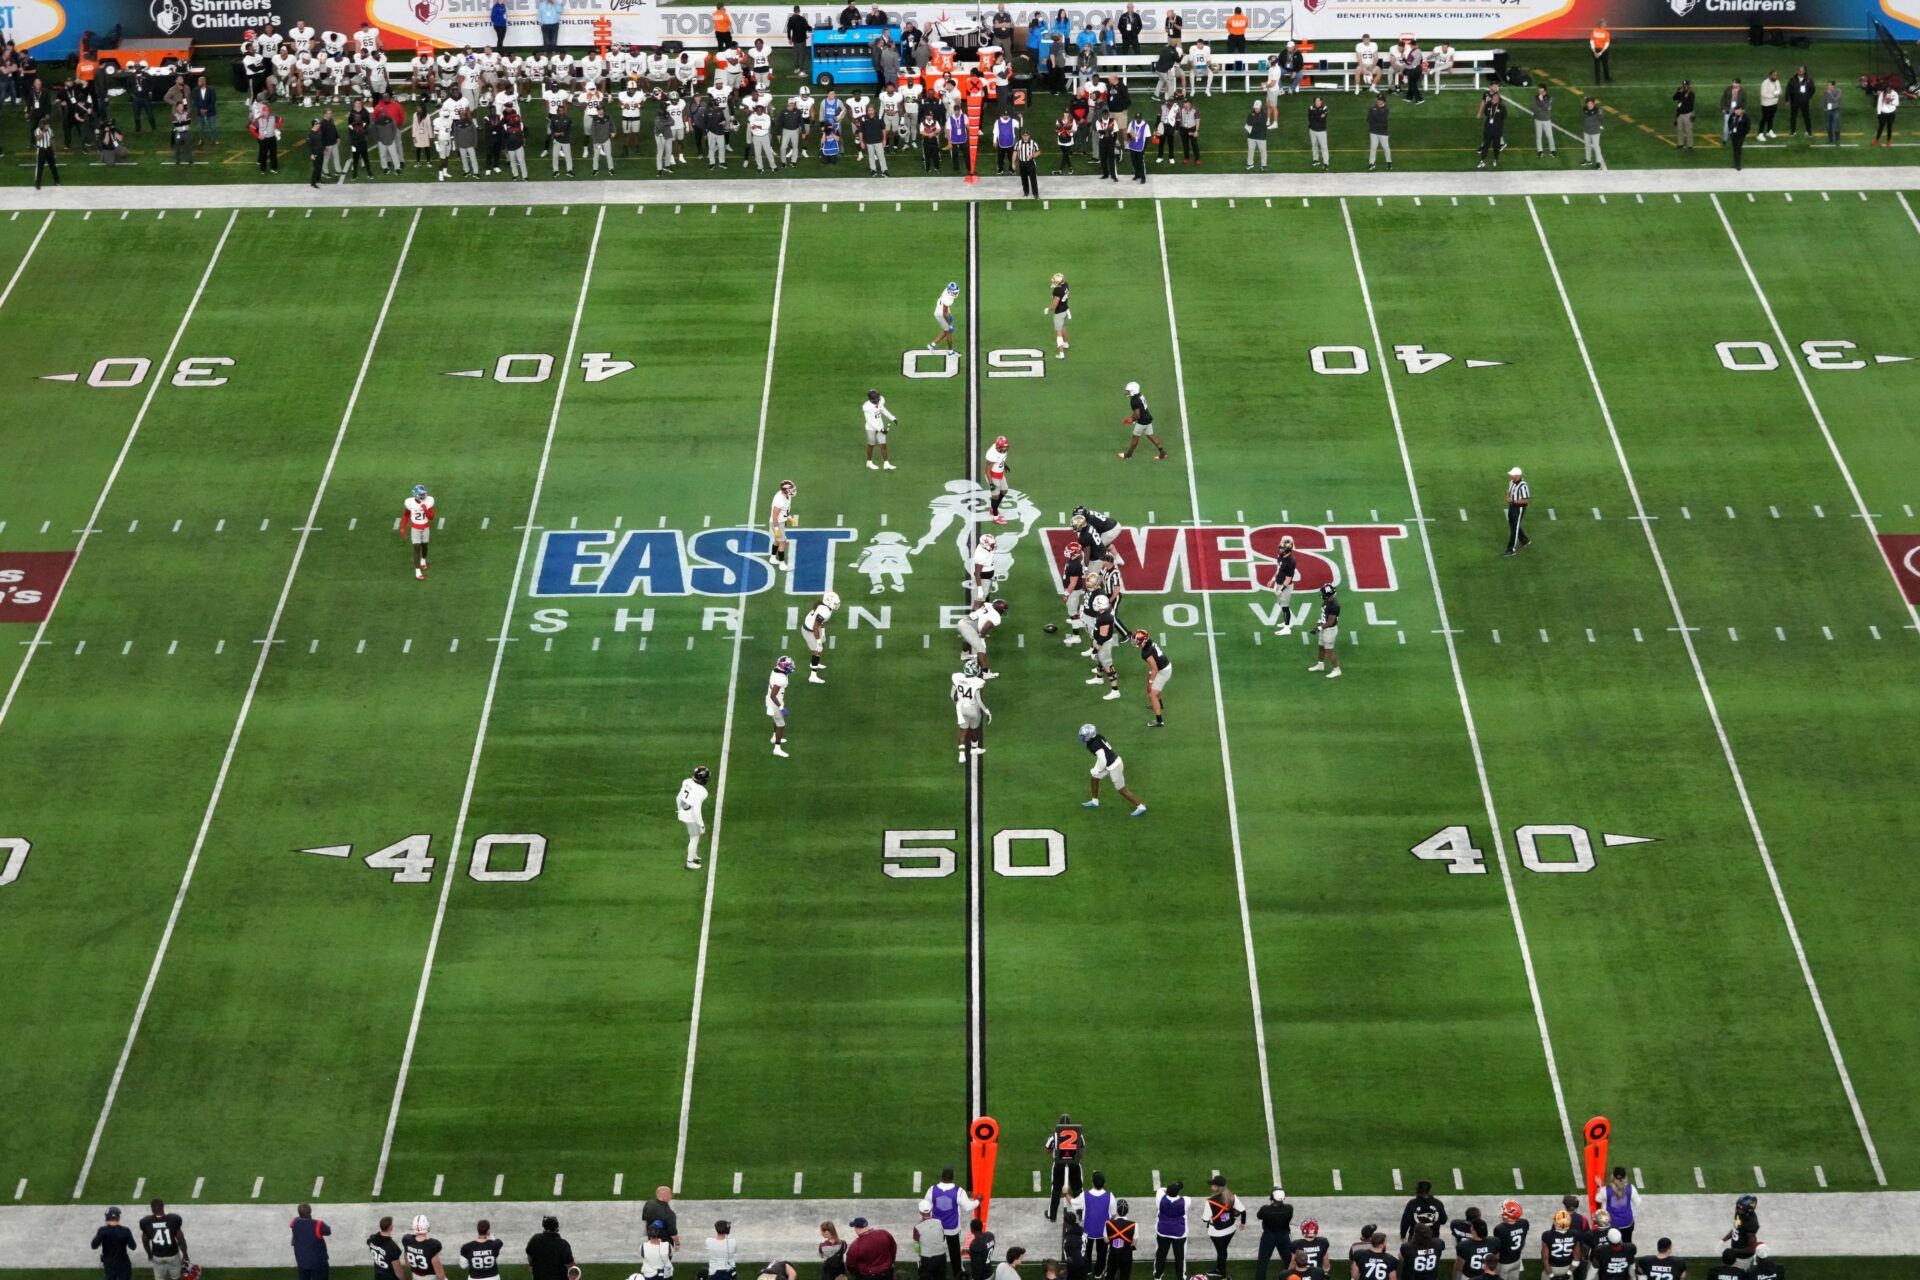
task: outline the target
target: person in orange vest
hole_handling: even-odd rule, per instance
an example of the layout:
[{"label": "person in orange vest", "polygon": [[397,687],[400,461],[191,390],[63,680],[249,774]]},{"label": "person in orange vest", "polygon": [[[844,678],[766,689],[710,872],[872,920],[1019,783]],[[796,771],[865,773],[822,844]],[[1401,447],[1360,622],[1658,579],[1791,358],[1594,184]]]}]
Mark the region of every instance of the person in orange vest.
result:
[{"label": "person in orange vest", "polygon": [[[1248,27],[1248,19],[1240,5],[1235,7],[1226,22],[1227,40],[1226,51],[1230,54],[1240,55],[1245,54],[1247,47],[1246,39]],[[1236,58],[1232,69],[1237,72],[1244,70],[1244,63]]]},{"label": "person in orange vest", "polygon": [[723,2],[716,5],[712,18],[717,49],[723,50],[733,47],[733,21]]},{"label": "person in orange vest", "polygon": [[1593,60],[1595,83],[1612,82],[1609,55],[1611,36],[1605,22],[1601,21],[1591,30],[1589,42]]}]

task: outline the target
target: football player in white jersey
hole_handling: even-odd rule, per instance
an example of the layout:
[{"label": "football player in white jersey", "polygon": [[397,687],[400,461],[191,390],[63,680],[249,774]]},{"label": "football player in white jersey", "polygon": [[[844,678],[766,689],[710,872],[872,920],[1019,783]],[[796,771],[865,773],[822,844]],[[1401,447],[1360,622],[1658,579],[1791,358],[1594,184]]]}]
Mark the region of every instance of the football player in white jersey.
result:
[{"label": "football player in white jersey", "polygon": [[789,755],[784,746],[788,714],[787,695],[790,676],[794,669],[794,663],[790,657],[782,655],[776,661],[770,675],[765,697],[766,711],[773,722],[772,742],[774,755],[785,758]]},{"label": "football player in white jersey", "polygon": [[[870,388],[862,405],[866,440],[866,468],[872,470],[895,470],[895,466],[889,461],[889,429],[898,420],[887,408],[885,398],[877,388]],[[881,465],[874,462],[874,450],[876,446],[880,449]]]},{"label": "football player in white jersey", "polygon": [[936,338],[928,343],[928,349],[935,349],[943,345],[949,350],[954,350],[954,323],[953,309],[961,288],[957,282],[949,282],[936,300],[933,315],[942,328]]},{"label": "football player in white jersey", "polygon": [[983,694],[985,679],[977,662],[970,657],[963,661],[961,671],[951,677],[950,696],[956,707],[958,761],[965,764],[970,747],[973,754],[984,754],[983,720],[991,720],[991,711],[985,706]]},{"label": "football player in white jersey", "polygon": [[287,33],[296,54],[308,53],[312,51],[316,35],[315,30],[303,19],[297,19],[295,24]]},{"label": "football player in white jersey", "polygon": [[434,500],[424,485],[415,485],[403,504],[402,530],[407,536],[412,549],[416,578],[424,581],[428,563],[429,538],[434,518]]},{"label": "football player in white jersey", "polygon": [[971,560],[970,569],[973,604],[977,607],[986,601],[992,593],[995,583],[995,565],[997,549],[997,540],[994,534],[982,534],[977,541]]},{"label": "football player in white jersey", "polygon": [[1008,492],[1007,463],[1010,447],[1008,437],[1003,435],[996,438],[985,454],[986,475],[990,492],[990,517],[997,526],[1008,523],[1001,513],[1001,506]]},{"label": "football player in white jersey", "polygon": [[962,618],[957,628],[973,659],[980,667],[984,679],[996,678],[999,673],[991,671],[987,656],[987,638],[1003,619],[1009,607],[1005,600],[995,600],[988,603],[980,604]]},{"label": "football player in white jersey", "polygon": [[769,533],[771,540],[769,558],[774,564],[785,565],[787,548],[786,529],[797,522],[792,513],[792,503],[797,490],[793,480],[783,480],[772,498],[769,517]]},{"label": "football player in white jersey", "polygon": [[700,870],[699,846],[700,838],[705,835],[704,806],[709,794],[707,784],[711,776],[708,768],[704,765],[695,767],[690,777],[684,780],[676,798],[676,815],[686,828],[688,833],[686,865],[688,869]]},{"label": "football player in white jersey", "polygon": [[803,638],[809,653],[810,670],[809,683],[826,684],[822,673],[826,668],[822,656],[827,643],[826,624],[840,606],[840,596],[835,592],[828,589],[804,616],[801,627]]}]

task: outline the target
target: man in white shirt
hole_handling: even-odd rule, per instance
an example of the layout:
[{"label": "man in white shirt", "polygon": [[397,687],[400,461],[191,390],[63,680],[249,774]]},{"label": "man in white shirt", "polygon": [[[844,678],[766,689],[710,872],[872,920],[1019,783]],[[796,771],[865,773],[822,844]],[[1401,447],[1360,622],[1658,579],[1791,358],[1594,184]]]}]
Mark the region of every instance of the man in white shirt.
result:
[{"label": "man in white shirt", "polygon": [[317,33],[304,19],[299,19],[289,31],[288,37],[296,54],[311,53]]},{"label": "man in white shirt", "polygon": [[731,1223],[725,1219],[714,1223],[714,1235],[709,1237],[706,1242],[708,1265],[708,1280],[736,1280],[738,1261],[738,1246],[731,1236]]},{"label": "man in white shirt", "polygon": [[[877,388],[870,388],[862,405],[866,439],[866,468],[872,470],[891,470],[898,469],[890,462],[888,437],[891,427],[897,420],[887,407],[885,399]],[[883,465],[876,465],[873,455],[876,445],[879,449]]]},{"label": "man in white shirt", "polygon": [[1354,92],[1373,91],[1378,84],[1379,76],[1378,45],[1366,33],[1354,47],[1357,62],[1355,74]]},{"label": "man in white shirt", "polygon": [[709,794],[707,786],[711,772],[703,765],[695,768],[690,777],[684,780],[676,798],[676,815],[687,829],[688,837],[686,865],[688,869],[700,870],[699,843],[706,831],[704,820],[704,806]]}]

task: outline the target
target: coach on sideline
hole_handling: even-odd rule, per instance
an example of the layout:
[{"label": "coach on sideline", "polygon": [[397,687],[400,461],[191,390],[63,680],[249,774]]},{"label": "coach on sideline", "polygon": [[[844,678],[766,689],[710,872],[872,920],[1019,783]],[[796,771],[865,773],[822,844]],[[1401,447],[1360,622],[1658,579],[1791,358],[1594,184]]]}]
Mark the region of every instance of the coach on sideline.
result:
[{"label": "coach on sideline", "polygon": [[1530,499],[1529,487],[1522,474],[1522,469],[1516,466],[1510,469],[1508,475],[1509,483],[1507,493],[1507,519],[1510,531],[1509,542],[1504,554],[1511,557],[1520,549],[1529,545],[1530,539],[1522,527],[1523,518]]}]

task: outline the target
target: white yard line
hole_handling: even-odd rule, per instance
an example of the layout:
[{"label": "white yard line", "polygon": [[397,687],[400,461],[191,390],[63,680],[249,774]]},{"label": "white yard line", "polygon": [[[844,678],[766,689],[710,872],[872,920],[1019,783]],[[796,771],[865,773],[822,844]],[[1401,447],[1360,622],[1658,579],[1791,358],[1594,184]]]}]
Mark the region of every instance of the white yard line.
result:
[{"label": "white yard line", "polygon": [[1909,220],[1916,232],[1920,232],[1920,217],[1916,217],[1914,210],[1908,201],[1904,192],[1896,192],[1896,197]]},{"label": "white yard line", "polygon": [[[174,356],[217,264],[237,217],[236,210],[231,213],[164,356],[150,377],[146,394],[82,530],[68,569],[68,583],[78,565],[158,390],[168,381],[165,372],[172,369]],[[62,599],[67,594],[64,583],[37,627],[4,698],[0,700],[0,725],[3,725],[35,656],[43,646],[44,638]]]},{"label": "white yard line", "polygon": [[1654,532],[1654,521],[1648,518],[1638,487],[1555,257],[1531,197],[1526,201],[1535,229],[1638,517],[1676,624],[1768,880],[1770,884],[1859,1133],[1879,1185],[1886,1185],[1884,1171],[1780,882],[1741,769],[1737,761]]},{"label": "white yard line", "polygon": [[[1523,103],[1503,93],[1501,98],[1512,109],[1521,115],[1526,125],[1531,126],[1533,122],[1531,117],[1529,104]],[[1568,138],[1572,143],[1581,147],[1584,155],[1584,136],[1571,130],[1555,122],[1550,122],[1553,131]],[[1604,142],[1602,152],[1603,157],[1599,171],[1606,171],[1609,167],[1604,159]],[[1509,147],[1515,149],[1514,144],[1508,143]]]},{"label": "white yard line", "polygon": [[[352,419],[353,413],[400,278],[420,216],[417,211],[399,256],[313,498],[238,713],[164,929],[135,1010],[73,1192],[73,1199],[81,1198],[180,915],[228,777],[313,528]],[[165,379],[157,372],[152,379],[156,387]],[[161,369],[171,368],[171,353]]]},{"label": "white yard line", "polygon": [[[1216,714],[1216,726],[1222,763],[1239,912],[1252,1007],[1253,1026],[1273,1187],[1282,1185],[1264,1018],[1264,1010],[1252,931],[1234,775],[1220,674],[1210,593],[1201,592],[1201,604]],[[1173,361],[1177,404],[1179,408],[1193,525],[1202,521],[1173,290],[1161,202],[1156,199],[1154,206]]]},{"label": "white yard line", "polygon": [[504,657],[508,647],[512,621],[566,389],[570,381],[580,328],[606,212],[604,205],[598,211],[563,361],[536,473],[496,647],[456,819],[456,824],[422,968],[373,1184],[373,1195],[380,1195],[411,1064],[452,885],[457,878],[464,836]]},{"label": "white yard line", "polygon": [[[723,821],[738,685],[745,631],[744,625],[748,596],[744,589],[738,599],[740,630],[735,634],[724,714],[722,743],[715,790],[712,830],[706,863],[706,882],[697,952],[673,1175],[669,1185],[677,1191],[682,1183],[689,1132],[691,1102],[717,876],[717,865]],[[772,300],[770,325],[745,527],[754,528],[757,514],[778,333],[785,262],[791,222],[791,205],[783,213]]]},{"label": "white yard line", "polygon": [[1468,696],[1430,539],[1426,533],[1424,512],[1387,357],[1347,201],[1341,200],[1342,213],[1359,284],[1413,508],[1413,521],[1421,531],[1421,542],[1436,607],[1467,735],[1537,1024],[1554,1099],[1575,1184],[1582,1182],[1578,1148],[1575,1142],[1531,951],[1505,846],[1504,830],[1496,809],[1475,720]]},{"label": "white yard line", "polygon": [[[968,1123],[987,1114],[986,1099],[985,952],[983,756],[968,753],[965,791],[967,872],[967,998]],[[979,204],[968,206],[966,269],[967,332],[965,358],[967,369],[964,475],[977,486],[980,477],[981,441],[980,414],[980,257],[978,235]],[[975,551],[983,529],[977,520],[969,526],[969,551]]]},{"label": "white yard line", "polygon": [[25,253],[7,283],[4,290],[0,292],[0,308],[4,306],[27,267],[54,218],[54,213],[49,211]]},{"label": "white yard line", "polygon": [[[1859,516],[1873,541],[1874,555],[1886,569],[1897,593],[1906,600],[1896,569],[1881,549],[1877,525],[1824,417],[1801,367],[1801,355],[1797,347],[1790,344],[1730,222],[1716,194],[1711,199],[1714,208],[1774,334],[1784,361],[1798,385],[1823,439],[1847,486]],[[1906,607],[1916,631],[1920,629],[1920,606],[1907,602]]]}]

